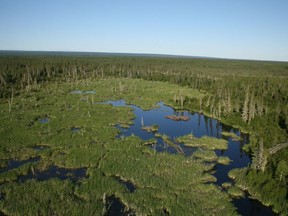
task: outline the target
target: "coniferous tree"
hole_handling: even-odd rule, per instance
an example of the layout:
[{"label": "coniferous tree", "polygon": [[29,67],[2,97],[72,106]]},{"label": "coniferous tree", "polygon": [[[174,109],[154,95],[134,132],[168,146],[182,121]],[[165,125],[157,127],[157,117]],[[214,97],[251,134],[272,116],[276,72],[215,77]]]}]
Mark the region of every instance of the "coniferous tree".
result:
[{"label": "coniferous tree", "polygon": [[231,114],[232,110],[231,97],[231,95],[229,94],[231,94],[229,90],[228,89],[226,101],[228,115]]},{"label": "coniferous tree", "polygon": [[0,73],[0,86],[6,86],[6,81],[4,72],[1,70]]},{"label": "coniferous tree", "polygon": [[249,105],[248,110],[249,108],[248,115],[248,123],[250,123],[253,118],[254,120],[255,114],[255,108],[254,97],[252,93],[249,100]]},{"label": "coniferous tree", "polygon": [[211,95],[210,93],[209,96],[206,102],[206,108],[209,107],[210,103]]},{"label": "coniferous tree", "polygon": [[286,180],[287,182],[288,178],[288,165],[286,161],[282,160],[277,164],[277,168],[275,174],[277,178],[281,181],[285,181]]},{"label": "coniferous tree", "polygon": [[218,116],[220,119],[222,112],[222,108],[221,101],[219,101],[218,104]]},{"label": "coniferous tree", "polygon": [[246,122],[248,121],[249,115],[249,109],[248,111],[249,107],[248,108],[249,100],[249,92],[247,89],[245,96],[244,102],[242,110],[242,112],[241,116],[243,121]]},{"label": "coniferous tree", "polygon": [[267,155],[265,151],[263,143],[263,139],[261,138],[258,144],[257,150],[255,151],[254,156],[252,161],[252,165],[251,165],[253,169],[258,170],[264,172],[266,168],[267,162]]}]

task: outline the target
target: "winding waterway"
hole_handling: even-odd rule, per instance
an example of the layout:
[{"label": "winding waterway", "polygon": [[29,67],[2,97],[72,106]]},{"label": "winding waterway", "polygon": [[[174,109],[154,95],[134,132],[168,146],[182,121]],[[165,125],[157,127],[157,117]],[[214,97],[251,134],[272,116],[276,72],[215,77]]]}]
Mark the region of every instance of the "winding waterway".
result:
[{"label": "winding waterway", "polygon": [[[178,153],[176,149],[168,145],[161,139],[154,136],[154,133],[150,133],[141,129],[143,125],[149,126],[157,124],[159,127],[158,133],[167,135],[172,139],[192,133],[195,137],[199,138],[203,136],[208,136],[226,139],[228,142],[228,150],[217,150],[215,151],[218,156],[228,156],[233,161],[228,165],[217,164],[215,168],[215,173],[213,174],[218,180],[214,183],[220,186],[225,182],[231,181],[228,176],[229,171],[235,168],[247,167],[251,162],[251,158],[241,149],[245,144],[249,142],[249,136],[232,127],[223,124],[218,120],[210,118],[198,113],[192,113],[188,111],[183,111],[179,112],[170,107],[165,105],[161,102],[156,105],[159,107],[151,110],[144,110],[134,105],[127,105],[124,100],[119,100],[117,101],[108,101],[104,102],[114,105],[112,106],[130,106],[134,111],[135,117],[134,124],[127,128],[118,127],[122,133],[118,136],[129,136],[133,134],[144,140],[148,140],[152,138],[156,139],[157,143],[151,146],[158,152],[166,151],[170,153]],[[233,204],[237,207],[239,215],[258,215],[265,216],[276,215],[271,208],[263,205],[259,201],[248,198],[250,196],[246,194],[244,198],[236,199],[233,200]],[[178,144],[186,156],[191,156],[195,150],[195,148],[185,146],[179,142]],[[164,117],[169,115],[184,116],[190,117],[188,121],[174,121]],[[224,136],[220,133],[224,131],[231,132],[241,137],[241,141],[235,141],[228,137]]]}]

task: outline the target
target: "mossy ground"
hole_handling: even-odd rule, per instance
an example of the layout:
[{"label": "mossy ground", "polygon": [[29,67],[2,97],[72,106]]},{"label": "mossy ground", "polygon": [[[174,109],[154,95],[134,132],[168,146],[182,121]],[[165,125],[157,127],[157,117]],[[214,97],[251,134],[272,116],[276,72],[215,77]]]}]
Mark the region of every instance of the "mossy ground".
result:
[{"label": "mossy ground", "polygon": [[[116,138],[119,132],[114,125],[130,125],[134,117],[130,107],[114,107],[108,104],[96,103],[108,100],[124,99],[129,103],[148,109],[155,107],[157,102],[161,100],[167,103],[172,102],[174,93],[180,93],[187,97],[202,97],[203,93],[194,90],[165,83],[130,79],[115,79],[111,78],[92,81],[80,81],[73,83],[54,83],[42,86],[34,91],[26,92],[14,97],[10,114],[7,101],[1,101],[0,106],[0,151],[1,165],[9,159],[24,160],[29,158],[40,157],[40,162],[27,163],[15,169],[0,173],[1,193],[5,198],[0,200],[0,210],[5,214],[14,215],[101,215],[106,213],[105,197],[113,195],[119,198],[126,208],[131,209],[138,215],[160,215],[164,209],[172,215],[236,215],[235,207],[230,203],[231,199],[227,193],[222,191],[212,183],[216,178],[207,172],[212,168],[199,160],[179,155],[171,155],[167,153],[156,153],[144,144],[142,140],[135,136]],[[51,165],[66,168],[87,168],[87,178],[81,179],[75,184],[69,180],[61,180],[54,178],[44,181],[29,180],[24,183],[15,183],[16,177],[38,170],[45,170]],[[115,180],[115,175],[136,185],[136,190],[131,194],[124,185]],[[69,94],[75,90],[87,91],[94,90],[96,94]],[[45,123],[40,123],[39,118],[48,117],[49,121]],[[218,148],[223,149],[227,148],[227,143],[221,142]],[[35,146],[46,146],[43,150],[34,149]],[[76,132],[71,131],[72,127],[80,129]]]}]

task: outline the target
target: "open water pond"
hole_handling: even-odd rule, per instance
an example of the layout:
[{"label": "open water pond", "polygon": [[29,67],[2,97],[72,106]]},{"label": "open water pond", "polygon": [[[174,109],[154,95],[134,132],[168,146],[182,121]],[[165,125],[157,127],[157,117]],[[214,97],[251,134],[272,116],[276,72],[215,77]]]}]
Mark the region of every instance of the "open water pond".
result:
[{"label": "open water pond", "polygon": [[8,165],[0,169],[0,173],[8,171],[12,169],[18,168],[19,167],[27,163],[29,163],[38,162],[40,159],[40,157],[36,157],[32,158],[25,160],[20,161],[16,160],[8,160],[7,164]]},{"label": "open water pond", "polygon": [[[177,111],[161,102],[157,104],[157,108],[150,110],[144,110],[134,105],[127,105],[124,100],[119,100],[117,101],[106,101],[105,103],[111,104],[114,106],[130,106],[134,111],[135,117],[134,124],[127,128],[118,127],[121,131],[119,137],[124,136],[129,136],[133,134],[140,137],[142,140],[156,139],[157,143],[152,145],[156,152],[161,152],[166,151],[173,154],[178,153],[180,148],[184,156],[191,156],[197,148],[193,147],[189,147],[175,141],[176,138],[189,134],[193,134],[194,137],[200,138],[206,136],[226,139],[228,142],[228,148],[225,150],[216,150],[215,153],[219,156],[224,156],[229,157],[232,161],[227,165],[216,164],[214,176],[217,178],[216,184],[220,186],[225,182],[231,181],[228,176],[229,171],[235,168],[247,167],[251,162],[251,158],[241,149],[245,144],[249,142],[249,136],[232,127],[223,124],[219,121],[215,119],[207,117],[202,114],[196,113],[192,113],[188,111]],[[238,213],[244,215],[276,215],[271,208],[263,205],[259,202],[251,199],[246,195],[245,198],[235,199],[233,202],[238,209]],[[143,126],[150,126],[153,125],[159,125],[158,133],[167,135],[175,144],[175,146],[168,145],[160,137],[155,137],[155,133],[149,132],[142,129]],[[224,131],[233,133],[242,138],[241,140],[236,141],[231,138],[222,135],[223,130]],[[168,116],[184,116],[185,121],[176,121],[165,118]]]},{"label": "open water pond", "polygon": [[71,130],[72,133],[76,133],[81,131],[81,128],[77,127],[72,127]]},{"label": "open water pond", "polygon": [[135,191],[136,189],[135,185],[131,182],[127,181],[124,180],[120,178],[115,176],[115,180],[124,185],[129,192],[131,193]]},{"label": "open water pond", "polygon": [[40,181],[44,181],[53,178],[58,178],[62,180],[68,179],[75,183],[76,182],[79,180],[87,177],[86,174],[86,168],[82,168],[70,169],[62,168],[55,166],[53,166],[44,171],[40,171],[36,170],[35,172],[30,172],[26,175],[20,176],[18,177],[17,181],[23,183],[28,180],[33,179]]},{"label": "open water pond", "polygon": [[47,117],[39,119],[39,122],[43,124],[45,124],[49,122],[49,118]]},{"label": "open water pond", "polygon": [[105,203],[106,201],[106,208],[107,210],[104,215],[105,216],[124,215],[135,215],[134,213],[128,210],[128,212],[125,208],[125,206],[115,195],[111,195],[113,196],[106,197]]}]

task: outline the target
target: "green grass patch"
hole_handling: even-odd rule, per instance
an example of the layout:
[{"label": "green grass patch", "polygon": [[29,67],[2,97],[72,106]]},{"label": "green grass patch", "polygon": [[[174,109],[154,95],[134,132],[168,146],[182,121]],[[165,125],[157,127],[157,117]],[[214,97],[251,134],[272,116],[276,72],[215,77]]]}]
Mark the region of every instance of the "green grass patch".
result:
[{"label": "green grass patch", "polygon": [[226,189],[232,186],[232,183],[230,182],[224,182],[223,184],[222,182],[222,187]]},{"label": "green grass patch", "polygon": [[176,140],[179,142],[184,143],[184,145],[194,147],[207,148],[205,149],[214,150],[219,149],[224,150],[228,148],[228,142],[225,140],[212,137],[204,136],[200,138],[197,138],[192,135],[193,134],[189,134],[184,136],[176,138]]},{"label": "green grass patch", "polygon": [[32,180],[22,184],[16,184],[14,183],[6,184],[4,189],[1,191],[5,193],[5,200],[0,201],[0,207],[2,212],[8,215],[102,215],[103,204],[101,200],[85,201],[81,199],[74,194],[74,185],[70,181],[53,179],[47,181],[39,182]]},{"label": "green grass patch", "polygon": [[232,137],[230,138],[235,141],[239,141],[243,139],[239,136],[231,132],[222,131],[224,132],[220,133],[224,136],[228,137]]},{"label": "green grass patch", "polygon": [[230,164],[231,161],[229,157],[224,156],[220,156],[220,158],[219,156],[217,162],[220,164],[226,165]]},{"label": "green grass patch", "polygon": [[151,132],[155,133],[159,130],[159,126],[157,125],[153,125],[149,126],[144,126],[140,129],[147,131],[147,132]]},{"label": "green grass patch", "polygon": [[218,158],[215,152],[211,150],[206,150],[198,149],[194,152],[193,153],[193,157],[195,157],[201,159],[205,161],[212,162],[217,161]]},{"label": "green grass patch", "polygon": [[243,191],[237,187],[233,186],[232,186],[228,188],[227,191],[229,194],[230,195],[235,198],[245,197],[243,196],[245,195]]}]

